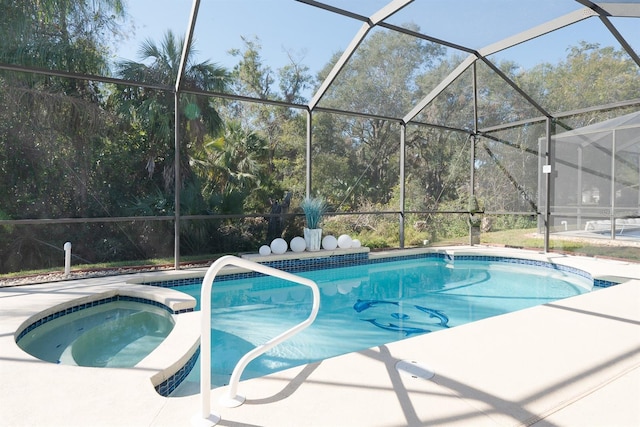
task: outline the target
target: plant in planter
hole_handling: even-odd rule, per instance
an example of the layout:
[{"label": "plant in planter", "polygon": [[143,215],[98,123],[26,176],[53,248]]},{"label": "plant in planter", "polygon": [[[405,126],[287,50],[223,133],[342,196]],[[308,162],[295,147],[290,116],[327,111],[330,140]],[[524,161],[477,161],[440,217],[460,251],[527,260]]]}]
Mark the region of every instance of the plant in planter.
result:
[{"label": "plant in planter", "polygon": [[307,227],[304,228],[304,235],[307,251],[319,251],[322,237],[321,221],[323,216],[327,211],[328,207],[323,198],[312,198],[306,197],[302,203],[301,207],[304,213]]}]

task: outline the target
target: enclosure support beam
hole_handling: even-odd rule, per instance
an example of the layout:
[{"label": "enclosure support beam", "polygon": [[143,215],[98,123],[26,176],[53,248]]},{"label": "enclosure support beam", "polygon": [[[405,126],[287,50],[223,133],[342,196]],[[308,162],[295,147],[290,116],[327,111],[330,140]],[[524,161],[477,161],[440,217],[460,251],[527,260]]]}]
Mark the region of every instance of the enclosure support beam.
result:
[{"label": "enclosure support beam", "polygon": [[175,218],[174,223],[174,269],[179,270],[180,252],[180,230],[181,226],[180,219],[180,200],[181,196],[180,191],[181,186],[180,171],[180,145],[179,116],[179,94],[176,90],[174,94],[174,126],[175,130],[174,141],[174,149],[175,153],[174,158],[174,214]]},{"label": "enclosure support beam", "polygon": [[[612,5],[611,6],[605,5],[601,6],[592,1],[586,0],[577,0],[577,1],[593,11],[597,14],[602,22],[612,34],[631,58],[635,61],[638,66],[640,66],[640,57],[612,23],[609,18],[611,16],[626,16],[625,14],[617,15],[616,6]],[[632,14],[628,16],[636,16]]]},{"label": "enclosure support beam", "polygon": [[473,100],[473,134],[471,138],[470,157],[470,197],[475,196],[475,170],[476,148],[476,136],[478,132],[478,107],[477,74],[477,67],[475,61],[472,66],[472,78]]},{"label": "enclosure support beam", "polygon": [[612,132],[612,139],[611,162],[611,170],[610,211],[611,237],[613,241],[616,237],[616,219],[615,215],[616,203],[615,204],[616,196],[616,166],[615,162],[616,158],[616,132],[615,128]]},{"label": "enclosure support beam", "polygon": [[475,194],[475,169],[476,147],[476,136],[472,135],[470,138],[471,143],[470,148],[470,184],[469,195],[471,199]]},{"label": "enclosure support beam", "polygon": [[486,57],[506,49],[560,29],[575,23],[597,15],[595,11],[588,9],[579,9],[549,21],[542,24],[519,33],[482,48],[478,51],[481,57]]},{"label": "enclosure support beam", "polygon": [[405,231],[404,233],[405,221],[405,167],[406,145],[406,124],[401,122],[400,133],[400,178],[400,195],[399,208],[400,212],[399,217],[400,224],[399,225],[399,247],[404,249]]},{"label": "enclosure support beam", "polygon": [[577,195],[576,193],[577,201],[577,229],[582,229],[583,198],[583,147],[579,145],[578,150],[578,154],[577,187]]},{"label": "enclosure support beam", "polygon": [[179,270],[180,254],[180,230],[181,226],[180,221],[180,191],[182,183],[180,178],[181,174],[180,166],[181,162],[180,155],[180,138],[179,119],[180,115],[179,104],[179,94],[181,84],[187,64],[189,52],[199,8],[200,0],[193,0],[191,13],[183,47],[174,89],[174,148],[175,152],[174,157],[174,214],[175,218],[174,227],[174,269]]},{"label": "enclosure support beam", "polygon": [[546,136],[545,159],[546,167],[551,169],[545,171],[545,188],[546,194],[544,220],[544,251],[545,253],[549,252],[550,244],[549,245],[550,231],[550,217],[551,211],[550,207],[551,199],[551,182],[553,170],[551,154],[551,141],[552,123],[551,118],[546,118]]},{"label": "enclosure support beam", "polygon": [[473,131],[474,135],[478,133],[478,101],[477,78],[477,63],[473,61],[472,70],[472,79],[473,101]]},{"label": "enclosure support beam", "polygon": [[307,109],[307,118],[306,141],[306,186],[305,190],[306,194],[306,197],[311,197],[312,181],[312,160],[311,156],[312,148],[312,111]]}]

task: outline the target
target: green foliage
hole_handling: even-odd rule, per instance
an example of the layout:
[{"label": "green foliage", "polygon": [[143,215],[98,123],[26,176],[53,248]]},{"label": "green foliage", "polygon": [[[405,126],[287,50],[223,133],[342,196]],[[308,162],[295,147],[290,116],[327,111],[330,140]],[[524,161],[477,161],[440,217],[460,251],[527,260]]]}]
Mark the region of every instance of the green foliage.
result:
[{"label": "green foliage", "polygon": [[371,249],[380,249],[389,248],[396,245],[390,244],[384,237],[378,236],[372,236],[364,235],[362,236],[358,236],[359,240],[361,240],[362,245]]},{"label": "green foliage", "polygon": [[[122,0],[108,0],[86,1],[64,0],[23,1],[1,0],[0,5],[0,38],[3,42],[0,46],[0,62],[30,66],[43,69],[102,75],[108,75],[108,56],[107,45],[113,40],[122,36],[124,31],[121,27],[125,16],[124,6]],[[41,82],[47,80],[54,85],[62,81],[55,79],[51,79],[32,76],[24,77],[24,81]],[[87,86],[81,82],[73,82],[68,88]]]},{"label": "green foliage", "polygon": [[535,215],[528,216],[518,215],[500,215],[492,218],[492,229],[497,231],[500,230],[509,230],[530,229],[536,226],[537,220]]},{"label": "green foliage", "polygon": [[[260,181],[255,183],[246,202],[245,209],[261,212],[267,211],[271,205],[270,201],[289,191],[298,194],[304,192],[305,163],[306,117],[300,110],[267,104],[232,101],[226,104],[222,114],[226,121],[237,121],[243,129],[256,135],[264,142],[264,155],[260,159],[262,170]],[[231,53],[240,60],[231,73],[234,93],[253,98],[289,102],[304,102],[303,91],[308,88],[311,80],[307,67],[300,64],[293,56],[289,55],[291,63],[274,72],[262,59],[260,51],[261,47],[258,39],[243,38],[243,49],[234,49]]]},{"label": "green foliage", "polygon": [[[577,45],[570,48],[566,59],[557,65],[547,64],[541,64],[522,76],[521,81],[526,91],[534,93],[536,98],[541,99],[541,104],[550,111],[569,111],[589,107],[614,103],[624,100],[640,98],[640,86],[637,82],[640,78],[640,71],[637,65],[627,54],[624,50],[592,44],[582,41]],[[585,126],[592,117],[583,116],[584,122],[576,126]]]},{"label": "green foliage", "polygon": [[159,216],[172,215],[174,210],[174,203],[173,199],[169,199],[160,189],[156,188],[154,192],[145,195],[140,197],[136,197],[126,208],[126,213],[130,216]]},{"label": "green foliage", "polygon": [[[339,209],[357,210],[363,202],[386,204],[392,195],[392,189],[398,185],[399,173],[399,139],[400,129],[396,122],[377,118],[332,115],[324,115],[314,127],[314,144],[320,156],[318,173],[314,173],[314,181],[330,191],[322,190],[323,194],[337,194],[336,205]],[[393,117],[402,117],[420,100],[424,93],[416,81],[431,70],[444,54],[444,48],[394,31],[377,31],[364,40],[323,99],[323,106],[341,110]],[[333,64],[333,60],[320,72],[320,78],[325,78]]]},{"label": "green foliage", "polygon": [[468,209],[469,213],[473,214],[481,212],[481,210],[476,196],[474,195],[470,195],[469,198],[468,205]]},{"label": "green foliage", "polygon": [[[150,175],[157,174],[161,176],[165,191],[171,191],[173,186],[175,162],[174,143],[175,130],[174,115],[174,94],[168,91],[156,91],[145,88],[126,87],[117,89],[112,96],[111,102],[121,115],[129,118],[134,125],[144,130],[148,145],[145,162],[146,168]],[[159,45],[151,40],[146,40],[140,48],[140,58],[143,62],[127,60],[117,63],[117,71],[120,77],[126,80],[173,86],[177,77],[183,46],[185,42],[183,38],[177,38],[169,29]],[[222,128],[222,119],[210,98],[184,94],[179,98],[180,160],[181,182],[185,182],[193,178],[188,152],[189,147],[200,147],[208,136],[214,135]],[[182,85],[194,89],[223,91],[227,84],[228,71],[208,61],[195,62],[193,44],[189,48],[188,65],[184,72]]]}]

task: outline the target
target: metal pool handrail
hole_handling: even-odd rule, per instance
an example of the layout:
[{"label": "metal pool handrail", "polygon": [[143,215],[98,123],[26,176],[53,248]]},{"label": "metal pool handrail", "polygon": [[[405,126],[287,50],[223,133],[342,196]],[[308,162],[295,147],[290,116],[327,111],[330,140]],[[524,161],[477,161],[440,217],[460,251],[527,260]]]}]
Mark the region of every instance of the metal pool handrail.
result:
[{"label": "metal pool handrail", "polygon": [[238,384],[242,373],[248,363],[278,344],[286,340],[312,324],[316,317],[319,310],[320,300],[320,293],[317,284],[312,280],[241,258],[229,255],[217,259],[208,269],[203,280],[201,291],[201,330],[200,347],[201,370],[200,387],[202,403],[200,417],[194,417],[193,424],[200,424],[209,420],[209,424],[215,424],[221,419],[216,415],[211,413],[210,403],[211,385],[210,371],[211,367],[211,297],[213,282],[216,276],[223,267],[232,265],[310,287],[313,294],[313,303],[311,313],[307,319],[265,343],[253,349],[240,359],[232,373],[227,394],[221,397],[221,405],[232,407],[240,405],[244,402],[244,397],[237,395]]}]

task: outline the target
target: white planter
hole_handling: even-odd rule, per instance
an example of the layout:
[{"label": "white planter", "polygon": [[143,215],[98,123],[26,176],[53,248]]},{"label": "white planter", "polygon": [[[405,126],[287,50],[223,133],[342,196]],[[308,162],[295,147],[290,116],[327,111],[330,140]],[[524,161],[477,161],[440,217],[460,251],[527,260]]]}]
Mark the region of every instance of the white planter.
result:
[{"label": "white planter", "polygon": [[309,229],[305,227],[304,230],[304,238],[306,245],[306,251],[319,251],[321,243],[322,237],[322,229],[318,228],[319,229]]}]

